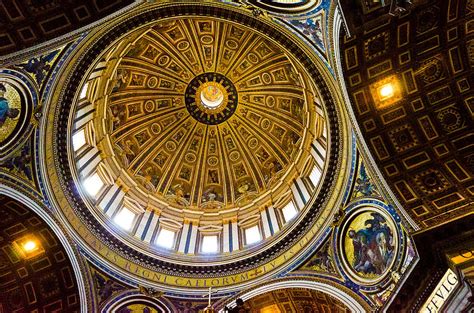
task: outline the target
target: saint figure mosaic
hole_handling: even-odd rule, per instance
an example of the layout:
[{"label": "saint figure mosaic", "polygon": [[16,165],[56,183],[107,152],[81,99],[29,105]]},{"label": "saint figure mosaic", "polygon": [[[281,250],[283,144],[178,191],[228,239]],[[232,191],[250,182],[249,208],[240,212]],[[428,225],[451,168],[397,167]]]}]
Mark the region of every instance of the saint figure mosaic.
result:
[{"label": "saint figure mosaic", "polygon": [[343,252],[350,269],[359,277],[366,280],[376,279],[384,275],[390,267],[395,256],[397,247],[396,230],[394,224],[387,215],[387,217],[378,212],[372,211],[365,211],[356,215],[347,225],[344,231]]}]

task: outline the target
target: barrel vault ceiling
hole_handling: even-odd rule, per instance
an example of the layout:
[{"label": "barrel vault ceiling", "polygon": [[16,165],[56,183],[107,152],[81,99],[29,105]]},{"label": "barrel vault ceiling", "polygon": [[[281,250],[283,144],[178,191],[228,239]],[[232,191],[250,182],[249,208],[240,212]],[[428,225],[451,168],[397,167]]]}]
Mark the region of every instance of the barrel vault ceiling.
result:
[{"label": "barrel vault ceiling", "polygon": [[132,0],[90,0],[78,1],[56,0],[2,0],[0,3],[0,55],[4,55],[27,48],[31,47],[51,39],[59,37],[86,25],[88,25],[132,3]]},{"label": "barrel vault ceiling", "polygon": [[[66,251],[61,244],[58,238],[44,221],[24,205],[8,197],[1,195],[0,200],[0,251],[0,312],[78,312],[80,306],[79,291],[74,275],[74,271]],[[20,242],[25,238],[34,238],[45,251],[25,258],[15,246],[15,242]]]},{"label": "barrel vault ceiling", "polygon": [[[473,197],[474,193],[473,176],[474,169],[473,128],[474,101],[472,67],[474,63],[474,2],[469,0],[440,0],[436,1],[415,1],[416,6],[397,18],[388,14],[388,7],[369,14],[347,14],[351,38],[341,36],[341,59],[345,81],[352,106],[363,136],[382,173],[402,205],[422,229],[428,229],[473,212]],[[393,97],[382,101],[377,94],[379,87],[391,82],[396,86]],[[355,8],[349,5],[344,9],[353,13]]]}]

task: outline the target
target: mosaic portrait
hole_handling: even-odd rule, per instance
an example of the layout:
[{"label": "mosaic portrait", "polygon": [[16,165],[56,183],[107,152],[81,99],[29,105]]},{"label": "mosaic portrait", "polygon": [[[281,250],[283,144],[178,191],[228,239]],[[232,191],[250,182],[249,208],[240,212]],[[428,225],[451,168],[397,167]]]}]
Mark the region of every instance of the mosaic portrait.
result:
[{"label": "mosaic portrait", "polygon": [[342,244],[343,254],[351,272],[357,277],[365,281],[375,280],[383,276],[388,271],[392,264],[396,254],[398,244],[397,239],[396,228],[390,217],[377,211],[369,210],[365,210],[355,215],[344,227]]},{"label": "mosaic portrait", "polygon": [[0,71],[0,160],[4,160],[9,155],[18,147],[18,143],[28,136],[31,125],[30,121],[32,117],[33,105],[32,90],[31,85],[28,81],[22,74],[7,70],[4,72]]},{"label": "mosaic portrait", "polygon": [[0,142],[5,141],[13,132],[17,126],[21,109],[21,99],[20,94],[17,89],[13,87],[10,83],[6,82],[0,82]]}]

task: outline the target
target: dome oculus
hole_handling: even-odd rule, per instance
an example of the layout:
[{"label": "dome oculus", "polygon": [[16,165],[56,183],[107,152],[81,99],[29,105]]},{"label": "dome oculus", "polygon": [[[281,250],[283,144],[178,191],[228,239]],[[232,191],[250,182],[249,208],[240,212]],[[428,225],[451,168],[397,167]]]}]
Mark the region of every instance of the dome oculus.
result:
[{"label": "dome oculus", "polygon": [[199,94],[201,101],[205,107],[210,109],[214,109],[218,107],[222,104],[224,97],[224,95],[219,85],[215,85],[212,83],[206,83],[208,84],[204,84],[204,86],[202,90],[201,90]]},{"label": "dome oculus", "polygon": [[185,98],[186,108],[190,115],[196,120],[207,125],[216,125],[228,120],[237,109],[238,95],[235,87],[231,81],[223,75],[218,73],[204,73],[195,77],[189,84],[185,93]]}]

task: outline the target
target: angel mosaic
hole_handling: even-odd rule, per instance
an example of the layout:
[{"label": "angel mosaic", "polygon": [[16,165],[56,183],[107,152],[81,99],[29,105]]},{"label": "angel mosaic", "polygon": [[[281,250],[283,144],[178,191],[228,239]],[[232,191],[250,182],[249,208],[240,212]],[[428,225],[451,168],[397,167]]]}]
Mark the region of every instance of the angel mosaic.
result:
[{"label": "angel mosaic", "polygon": [[318,272],[334,274],[337,272],[334,265],[334,259],[333,259],[329,240],[321,247],[301,269],[304,270],[310,270]]},{"label": "angel mosaic", "polygon": [[314,41],[318,46],[324,50],[325,48],[323,36],[322,25],[322,16],[318,16],[313,18],[309,18],[305,20],[292,20],[291,23],[296,27],[304,34]]},{"label": "angel mosaic", "polygon": [[32,75],[35,79],[38,85],[38,86],[42,86],[43,82],[45,81],[49,72],[52,68],[54,62],[60,50],[56,50],[48,54],[33,58],[24,63],[16,65]]},{"label": "angel mosaic", "polygon": [[375,191],[375,187],[372,183],[370,177],[367,172],[365,167],[363,163],[360,166],[359,177],[357,177],[356,181],[355,192],[354,194],[356,197],[361,195],[365,196],[369,196],[373,194]]},{"label": "angel mosaic", "polygon": [[103,275],[94,270],[93,271],[93,275],[95,280],[95,284],[99,298],[99,303],[102,303],[108,299],[115,293],[122,290],[126,289],[125,286],[124,286],[112,279],[105,275]]}]

